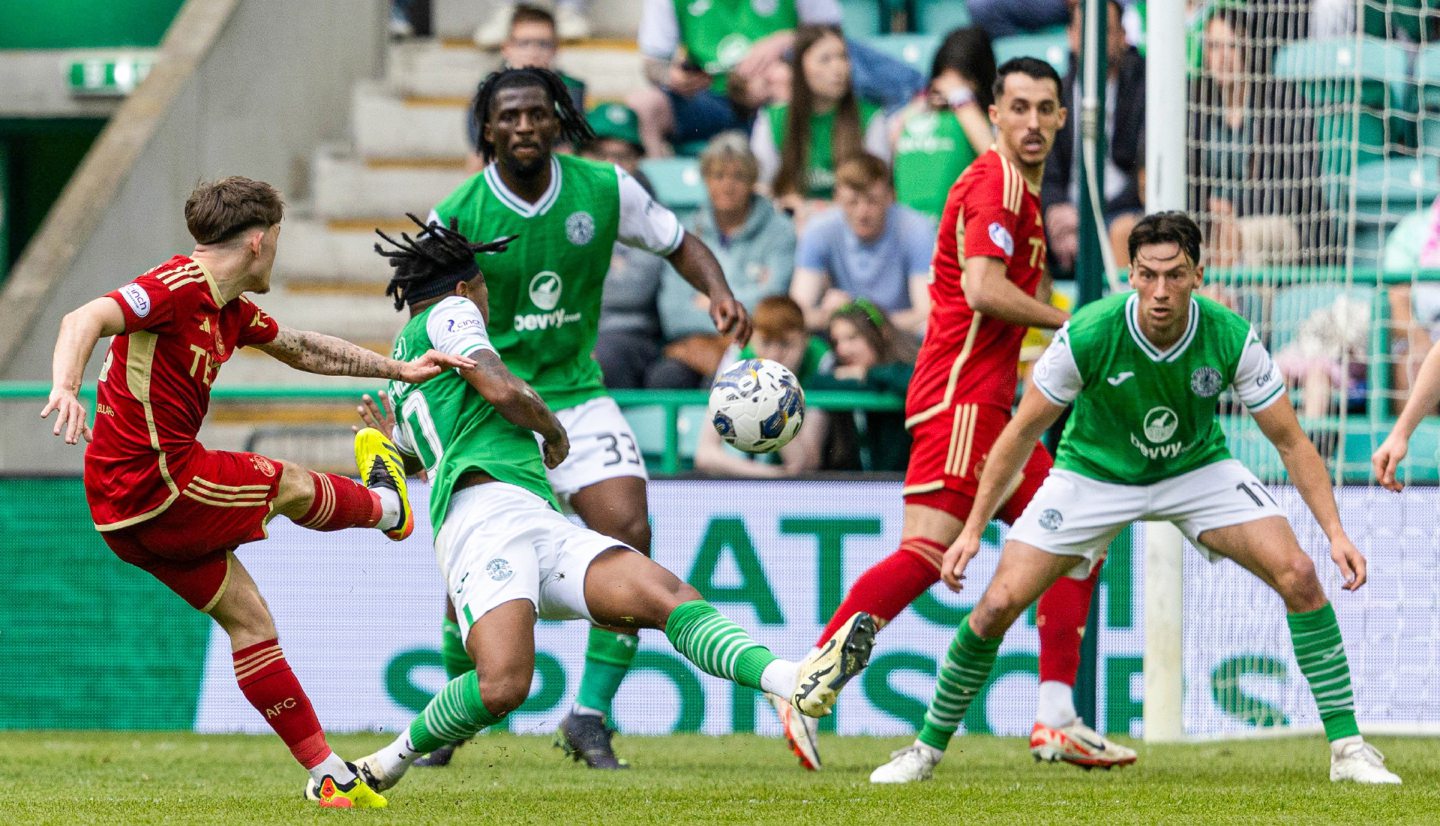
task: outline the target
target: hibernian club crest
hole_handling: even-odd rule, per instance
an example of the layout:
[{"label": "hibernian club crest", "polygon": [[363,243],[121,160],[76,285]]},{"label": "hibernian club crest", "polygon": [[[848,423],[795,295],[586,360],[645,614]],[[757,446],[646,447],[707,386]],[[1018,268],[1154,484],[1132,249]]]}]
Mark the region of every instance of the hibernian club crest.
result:
[{"label": "hibernian club crest", "polygon": [[1218,370],[1210,366],[1202,366],[1194,371],[1190,379],[1190,387],[1195,394],[1203,398],[1212,398],[1220,393],[1222,382],[1222,376]]},{"label": "hibernian club crest", "polygon": [[587,244],[593,239],[595,232],[594,218],[586,211],[577,211],[568,216],[565,223],[566,237],[573,245],[580,246]]}]

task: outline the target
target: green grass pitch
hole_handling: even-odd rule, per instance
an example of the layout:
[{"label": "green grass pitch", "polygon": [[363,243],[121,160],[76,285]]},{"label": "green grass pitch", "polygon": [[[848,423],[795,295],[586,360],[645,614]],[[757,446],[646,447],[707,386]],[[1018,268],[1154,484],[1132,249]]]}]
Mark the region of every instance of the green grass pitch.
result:
[{"label": "green grass pitch", "polygon": [[[900,787],[871,787],[867,774],[905,739],[826,738],[824,772],[802,772],[780,741],[753,736],[617,738],[617,750],[634,765],[625,772],[599,773],[568,762],[542,736],[485,735],[460,750],[449,769],[415,769],[389,795],[390,809],[366,812],[322,811],[299,797],[305,777],[275,737],[114,732],[8,732],[3,735],[6,759],[0,766],[0,821],[16,824],[261,823],[353,822],[403,824],[479,823],[628,824],[653,823],[886,824],[1227,822],[1252,823],[1434,823],[1440,820],[1440,740],[1415,738],[1374,738],[1406,785],[1396,788],[1330,784],[1322,737],[1145,747],[1137,766],[1105,772],[1032,762],[1021,739],[958,737],[932,782]],[[381,735],[343,735],[330,738],[342,755],[360,756],[387,741]]]}]

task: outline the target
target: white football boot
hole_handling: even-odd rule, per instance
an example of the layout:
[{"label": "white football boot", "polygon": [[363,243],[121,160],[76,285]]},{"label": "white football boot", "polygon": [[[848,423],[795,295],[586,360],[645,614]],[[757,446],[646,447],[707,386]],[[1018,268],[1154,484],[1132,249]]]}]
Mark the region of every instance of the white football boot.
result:
[{"label": "white football boot", "polygon": [[868,664],[876,632],[875,622],[869,613],[856,612],[818,649],[805,658],[799,665],[796,682],[790,701],[799,712],[810,717],[822,717],[830,714],[841,689]]},{"label": "white football boot", "polygon": [[1330,770],[1330,778],[1332,782],[1352,782],[1366,784],[1402,784],[1401,778],[1384,767],[1385,758],[1374,746],[1357,739],[1338,748],[1332,747],[1332,760]]},{"label": "white football boot", "polygon": [[767,692],[766,697],[779,717],[785,737],[793,753],[797,756],[802,767],[810,771],[819,771],[822,765],[818,749],[818,720],[799,713],[788,700]]},{"label": "white football boot", "polygon": [[874,770],[870,776],[870,782],[878,784],[900,784],[930,780],[933,775],[933,770],[943,756],[943,752],[923,743],[917,741],[908,746],[892,753],[890,761]]},{"label": "white football boot", "polygon": [[1110,741],[1087,726],[1077,718],[1073,723],[1060,728],[1053,728],[1037,721],[1033,726],[1030,741],[1030,751],[1037,761],[1057,762],[1062,761],[1087,769],[1100,768],[1108,769],[1135,763],[1138,757],[1134,750]]}]

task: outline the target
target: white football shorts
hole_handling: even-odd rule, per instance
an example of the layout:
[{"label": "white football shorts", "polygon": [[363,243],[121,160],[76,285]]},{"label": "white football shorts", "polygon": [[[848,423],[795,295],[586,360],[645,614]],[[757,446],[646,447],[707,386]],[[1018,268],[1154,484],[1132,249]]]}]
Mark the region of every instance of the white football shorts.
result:
[{"label": "white football shorts", "polygon": [[462,639],[468,638],[470,626],[487,612],[508,600],[529,599],[541,618],[561,620],[581,618],[594,621],[584,599],[585,575],[593,559],[608,548],[629,548],[624,543],[579,526],[554,510],[545,500],[520,487],[500,482],[490,482],[461,489],[453,494],[444,523],[435,536],[436,557],[462,628]]},{"label": "white football shorts", "polygon": [[1172,522],[1212,563],[1221,557],[1197,540],[1207,530],[1240,524],[1271,516],[1285,516],[1265,486],[1242,463],[1229,458],[1150,485],[1126,485],[1103,482],[1063,469],[1052,469],[1007,537],[1058,555],[1082,557],[1068,576],[1083,580],[1102,559],[1112,540],[1130,523],[1142,520]]},{"label": "white football shorts", "polygon": [[557,467],[546,472],[554,493],[565,504],[579,490],[605,480],[618,477],[648,478],[643,458],[630,426],[613,399],[605,395],[556,412],[556,416],[567,432],[571,448],[567,458]]}]

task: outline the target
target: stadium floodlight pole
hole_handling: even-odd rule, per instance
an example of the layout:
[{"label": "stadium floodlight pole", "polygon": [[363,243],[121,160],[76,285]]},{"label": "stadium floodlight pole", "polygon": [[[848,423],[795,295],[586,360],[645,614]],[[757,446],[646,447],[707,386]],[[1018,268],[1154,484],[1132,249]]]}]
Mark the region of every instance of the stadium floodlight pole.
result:
[{"label": "stadium floodlight pole", "polygon": [[[1179,530],[1170,523],[1146,523],[1144,564],[1144,673],[1143,738],[1148,742],[1174,742],[1184,739],[1183,702],[1183,542]],[[1146,183],[1145,202],[1147,211],[1184,210],[1187,206],[1186,136],[1187,114],[1185,4],[1182,0],[1152,0],[1147,10],[1146,138],[1145,145]]]}]

